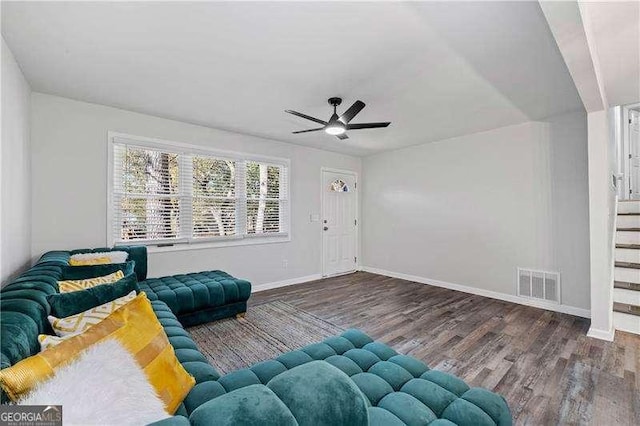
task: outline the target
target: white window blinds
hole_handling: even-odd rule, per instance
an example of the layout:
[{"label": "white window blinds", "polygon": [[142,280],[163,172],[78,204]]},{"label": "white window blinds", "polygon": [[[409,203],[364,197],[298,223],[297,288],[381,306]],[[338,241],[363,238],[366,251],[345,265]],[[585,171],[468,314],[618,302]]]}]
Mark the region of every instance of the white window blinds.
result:
[{"label": "white window blinds", "polygon": [[285,213],[287,200],[284,195],[287,191],[287,171],[283,166],[279,165],[249,161],[246,165],[246,226],[248,234],[265,234],[283,232],[283,226],[286,221]]},{"label": "white window blinds", "polygon": [[259,160],[241,154],[229,155],[175,147],[153,144],[145,146],[143,142],[115,137],[112,141],[112,175],[110,216],[111,226],[109,231],[114,243],[134,242],[151,244],[211,241],[246,237],[251,236],[286,235],[288,231],[288,164],[286,160],[272,162]]}]

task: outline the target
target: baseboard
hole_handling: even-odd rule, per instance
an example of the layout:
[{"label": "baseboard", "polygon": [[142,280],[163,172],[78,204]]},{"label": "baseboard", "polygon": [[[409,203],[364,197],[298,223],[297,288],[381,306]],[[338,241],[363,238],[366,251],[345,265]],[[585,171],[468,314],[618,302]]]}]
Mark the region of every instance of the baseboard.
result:
[{"label": "baseboard", "polygon": [[321,279],[323,275],[319,274],[311,275],[273,282],[256,285],[252,287],[252,292],[258,292],[287,286],[304,283]]},{"label": "baseboard", "polygon": [[614,339],[615,331],[613,327],[609,330],[603,330],[597,329],[590,327],[587,333],[588,338],[589,337],[596,338],[602,340],[609,341],[613,341]]},{"label": "baseboard", "polygon": [[511,302],[543,309],[572,315],[586,318],[590,318],[590,312],[589,310],[566,305],[543,302],[514,295],[486,290],[459,284],[452,283],[401,273],[371,267],[363,266],[359,269],[363,271],[405,280],[459,291],[500,300]]}]

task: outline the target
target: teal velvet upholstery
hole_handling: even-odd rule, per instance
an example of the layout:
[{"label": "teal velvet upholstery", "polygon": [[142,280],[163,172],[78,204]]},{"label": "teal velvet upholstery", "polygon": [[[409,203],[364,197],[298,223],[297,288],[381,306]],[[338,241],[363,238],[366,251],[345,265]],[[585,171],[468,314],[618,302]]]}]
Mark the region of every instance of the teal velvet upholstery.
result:
[{"label": "teal velvet upholstery", "polygon": [[207,402],[195,409],[189,418],[193,425],[208,425],[213,423],[224,426],[247,425],[273,425],[330,426],[337,425],[364,426],[368,425],[368,413],[365,398],[349,377],[336,368],[323,361],[314,361],[294,368],[276,376],[266,385],[254,384],[243,387]]},{"label": "teal velvet upholstery", "polygon": [[191,424],[187,418],[183,416],[178,415],[176,416],[170,417],[166,419],[152,423],[148,426],[190,426]]},{"label": "teal velvet upholstery", "polygon": [[[365,397],[370,425],[388,425],[475,426],[479,425],[508,426],[513,423],[508,405],[502,396],[480,388],[471,388],[459,378],[447,373],[430,369],[422,362],[414,358],[400,354],[385,344],[373,341],[370,337],[358,330],[350,329],[342,334],[282,355],[272,360],[261,362],[247,369],[238,370],[221,377],[217,380],[229,395],[247,387],[263,384],[271,388],[271,383],[277,383],[282,377],[300,366],[323,361],[342,371]],[[309,384],[309,395],[316,394],[318,398],[329,397],[330,392],[323,393]],[[284,393],[275,392],[287,405],[292,404]],[[300,387],[292,387],[295,395],[308,392]],[[217,388],[210,396],[217,399],[213,394],[221,391]],[[191,392],[198,392],[198,384]]]},{"label": "teal velvet upholstery", "polygon": [[230,316],[246,311],[246,302],[249,298],[251,293],[251,284],[247,281],[235,278],[224,272],[218,270],[148,279],[139,283],[140,289],[146,293],[150,300],[160,300],[166,303],[182,323],[187,326],[194,325]]},{"label": "teal velvet upholstery", "polygon": [[[166,303],[177,316],[180,322],[185,326],[191,326],[233,316],[247,311],[247,302],[251,293],[251,285],[248,281],[235,278],[227,273],[217,270],[147,279],[147,250],[145,246],[119,246],[112,248],[79,249],[70,251],[53,251],[44,254],[41,260],[48,265],[61,266],[64,279],[82,279],[94,276],[102,276],[120,269],[128,271],[133,267],[137,277],[140,291],[144,291],[150,300],[160,300]],[[115,264],[80,266],[69,266],[68,262],[71,255],[79,253],[114,251],[126,251],[129,255],[126,265]]]},{"label": "teal velvet upholstery", "polygon": [[[63,266],[67,264],[68,256],[67,252],[51,252],[44,256],[31,268],[10,282],[0,290],[0,368],[6,368],[25,358],[35,354],[39,351],[38,334],[52,332],[46,316],[50,314],[50,306],[46,297],[57,293],[57,281],[61,278]],[[1,391],[0,400],[4,403],[8,401],[7,396]]]},{"label": "teal velvet upholstery", "polygon": [[[358,330],[351,329],[325,340],[256,364],[248,368],[237,370],[222,376],[210,365],[167,305],[160,301],[153,301],[152,306],[176,351],[177,358],[196,379],[196,384],[183,402],[183,409],[193,425],[206,425],[215,419],[216,424],[256,425],[286,423],[290,412],[299,423],[300,410],[317,408],[320,401],[334,397],[334,405],[346,397],[340,396],[340,386],[312,383],[314,369],[327,377],[334,376],[317,364],[327,364],[342,372],[341,377],[349,377],[350,388],[359,390],[367,410],[370,425],[403,425],[426,424],[433,426],[473,426],[477,425],[508,426],[512,424],[511,412],[502,396],[480,388],[471,388],[460,379],[450,374],[430,369],[422,362],[412,357],[400,354],[385,344],[373,341],[370,337]],[[237,408],[238,399],[245,399],[263,407],[268,406],[263,418],[249,408]],[[296,371],[301,366],[309,366],[310,370]],[[263,386],[269,387],[274,395],[264,390]],[[351,408],[357,408],[360,404],[352,403]],[[282,410],[281,401],[288,410]]]},{"label": "teal velvet upholstery", "polygon": [[194,312],[181,314],[178,318],[183,325],[187,327],[214,321],[234,316],[237,314],[243,313],[247,311],[247,301],[243,301],[241,302],[232,303],[220,306],[202,309]]},{"label": "teal velvet upholstery", "polygon": [[133,291],[139,292],[136,275],[133,272],[115,283],[99,285],[89,289],[64,293],[58,293],[47,296],[47,300],[51,308],[51,314],[56,317],[62,318],[77,314],[124,296]]},{"label": "teal velvet upholstery", "polygon": [[357,386],[351,381],[347,375],[335,367],[323,361],[312,361],[278,375],[268,382],[267,387],[273,391],[288,408],[301,426],[328,425],[337,425],[366,426],[368,422],[367,406],[363,395]]},{"label": "teal velvet upholstery", "polygon": [[[203,425],[228,421],[239,425],[304,424],[306,418],[313,419],[318,424],[360,424],[364,411],[370,425],[507,426],[512,424],[511,414],[504,398],[485,389],[471,388],[460,379],[450,374],[430,369],[420,360],[401,354],[357,330],[347,330],[342,334],[222,376],[207,361],[176,316],[176,310],[184,315],[195,315],[191,308],[207,311],[200,299],[226,301],[222,308],[247,302],[251,285],[215,272],[184,275],[179,277],[200,276],[186,282],[181,278],[164,281],[170,292],[157,281],[155,297],[151,304],[171,343],[178,359],[187,371],[195,377],[196,384],[186,397],[173,418],[158,422],[159,426]],[[0,367],[5,368],[39,351],[38,333],[52,333],[46,317],[52,312],[47,297],[58,292],[57,281],[61,279],[64,267],[68,265],[69,251],[46,252],[33,267],[5,286],[0,292]],[[334,409],[343,401],[348,401],[348,408]],[[175,311],[159,296],[165,294]],[[323,411],[326,404],[332,405],[327,412]],[[357,389],[360,400],[353,395]],[[6,396],[2,394],[2,402],[7,402]]]},{"label": "teal velvet upholstery", "polygon": [[67,266],[63,267],[62,276],[62,280],[77,280],[104,276],[121,270],[125,276],[135,272],[135,261],[130,260],[125,263],[118,263],[94,265]]},{"label": "teal velvet upholstery", "polygon": [[235,426],[239,425],[250,426],[298,426],[296,419],[285,404],[280,400],[276,394],[264,385],[252,385],[214,399],[197,408],[188,419],[193,426],[208,426],[214,424],[218,426]]}]

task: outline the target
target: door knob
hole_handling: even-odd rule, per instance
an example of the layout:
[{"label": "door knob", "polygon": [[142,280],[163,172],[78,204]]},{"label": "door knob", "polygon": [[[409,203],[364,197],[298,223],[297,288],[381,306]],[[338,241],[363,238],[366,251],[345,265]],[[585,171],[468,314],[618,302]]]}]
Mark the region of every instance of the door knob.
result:
[{"label": "door knob", "polygon": [[329,228],[326,226],[324,226],[323,229],[325,231],[327,231]]}]

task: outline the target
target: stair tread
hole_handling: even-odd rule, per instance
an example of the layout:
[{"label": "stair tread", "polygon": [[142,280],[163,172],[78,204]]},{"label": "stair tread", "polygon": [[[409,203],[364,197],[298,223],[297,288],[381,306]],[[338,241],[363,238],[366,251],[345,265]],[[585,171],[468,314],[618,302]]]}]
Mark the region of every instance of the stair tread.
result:
[{"label": "stair tread", "polygon": [[614,281],[614,288],[631,290],[634,291],[639,291],[640,293],[640,283],[636,283],[621,281]]},{"label": "stair tread", "polygon": [[640,249],[640,244],[630,244],[618,243],[617,245],[616,243],[616,248],[627,249]]},{"label": "stair tread", "polygon": [[640,228],[636,227],[620,227],[622,228],[617,228],[617,231],[632,232],[640,232]]},{"label": "stair tread", "polygon": [[633,269],[640,269],[640,263],[624,262],[616,261],[614,265],[617,267]]},{"label": "stair tread", "polygon": [[614,302],[613,305],[613,309],[616,313],[617,312],[639,316],[640,316],[640,306],[622,303],[618,302]]}]

